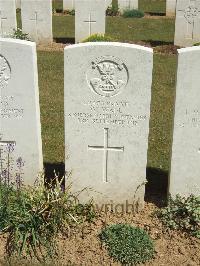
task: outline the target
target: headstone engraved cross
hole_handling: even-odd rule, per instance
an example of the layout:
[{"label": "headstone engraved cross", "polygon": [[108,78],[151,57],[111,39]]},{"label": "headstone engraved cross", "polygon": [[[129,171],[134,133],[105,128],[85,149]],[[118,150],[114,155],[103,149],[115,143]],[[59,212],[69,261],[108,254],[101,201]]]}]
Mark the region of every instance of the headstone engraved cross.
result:
[{"label": "headstone engraved cross", "polygon": [[43,19],[39,19],[38,14],[36,11],[34,14],[34,17],[29,20],[34,21],[35,21],[35,28],[36,42],[38,41],[38,21],[43,21]]},{"label": "headstone engraved cross", "polygon": [[92,33],[92,23],[96,23],[96,20],[92,20],[92,15],[90,12],[89,17],[89,19],[84,21],[84,23],[89,23],[89,35],[93,34]]},{"label": "headstone engraved cross", "polygon": [[177,3],[176,18],[175,41],[175,45],[184,46],[192,46],[194,43],[199,42],[200,38],[200,0],[179,0]]},{"label": "headstone engraved cross", "polygon": [[187,22],[187,35],[186,37],[190,39],[193,39],[194,35],[194,31],[195,25],[194,26],[195,20],[196,19],[197,19],[200,13],[200,11],[196,5],[196,0],[190,0],[190,5],[185,9],[179,10],[177,11],[183,13],[185,18]]},{"label": "headstone engraved cross", "polygon": [[110,147],[108,144],[108,138],[109,130],[108,128],[104,128],[104,146],[88,146],[88,149],[91,150],[97,150],[104,151],[103,166],[103,181],[107,183],[108,181],[109,183],[108,176],[108,152],[111,151],[120,152],[124,152],[124,147]]},{"label": "headstone engraved cross", "polygon": [[0,11],[0,21],[1,19],[0,28],[1,33],[2,35],[4,31],[3,30],[3,23],[6,19],[7,21],[7,17],[5,17],[2,15],[2,11]]}]

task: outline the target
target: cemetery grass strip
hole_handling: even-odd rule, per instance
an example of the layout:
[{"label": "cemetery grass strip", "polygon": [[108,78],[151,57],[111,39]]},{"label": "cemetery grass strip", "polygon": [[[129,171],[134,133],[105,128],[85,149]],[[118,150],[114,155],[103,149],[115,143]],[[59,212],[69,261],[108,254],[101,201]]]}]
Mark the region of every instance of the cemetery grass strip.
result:
[{"label": "cemetery grass strip", "polygon": [[163,13],[167,12],[166,11],[166,0],[140,0],[138,1],[139,3],[139,10],[142,10],[144,12]]},{"label": "cemetery grass strip", "polygon": [[63,74],[64,60],[63,53],[59,52],[38,52],[38,64],[39,78],[40,98],[41,116],[42,132],[43,146],[44,158],[44,162],[52,162],[50,163],[64,162],[64,72]]}]

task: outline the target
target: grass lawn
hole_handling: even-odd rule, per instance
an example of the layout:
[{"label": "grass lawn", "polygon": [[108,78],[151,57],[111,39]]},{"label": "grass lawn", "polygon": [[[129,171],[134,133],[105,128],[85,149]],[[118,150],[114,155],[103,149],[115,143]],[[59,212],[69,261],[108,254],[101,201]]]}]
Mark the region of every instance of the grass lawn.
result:
[{"label": "grass lawn", "polygon": [[[118,41],[124,42],[127,41],[140,41],[138,40],[147,41],[162,41],[163,43],[168,42],[173,42],[174,34],[174,18],[168,18],[163,19],[160,17],[156,19],[150,18],[143,18],[139,19],[135,18],[110,17],[106,17],[106,33],[114,38]],[[75,33],[74,26],[75,22],[73,16],[53,16],[53,34],[54,38],[74,38]]]}]

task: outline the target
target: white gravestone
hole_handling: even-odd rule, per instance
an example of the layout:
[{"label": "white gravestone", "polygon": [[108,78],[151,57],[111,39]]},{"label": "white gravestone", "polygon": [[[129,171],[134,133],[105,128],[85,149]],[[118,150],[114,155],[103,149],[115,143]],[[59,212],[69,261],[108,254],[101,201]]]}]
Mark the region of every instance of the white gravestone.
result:
[{"label": "white gravestone", "polygon": [[106,8],[113,6],[112,5],[112,0],[105,0],[106,2]]},{"label": "white gravestone", "polygon": [[175,45],[182,46],[184,47],[191,46],[196,43],[200,42],[200,0],[177,0],[176,14],[175,33],[175,39],[174,41]]},{"label": "white gravestone", "polygon": [[52,32],[52,1],[50,0],[40,1],[42,0],[21,0],[21,10],[22,24],[22,28],[23,32],[28,33],[31,38],[31,40],[37,42],[35,43],[51,44],[53,39]]},{"label": "white gravestone", "polygon": [[[74,10],[75,8],[75,4],[76,0],[63,0],[63,10]],[[103,0],[101,1],[105,1],[106,5],[106,8],[110,7],[111,5],[112,7],[112,0]]]},{"label": "white gravestone", "polygon": [[118,0],[118,6],[119,10],[123,12],[125,10],[138,9],[138,0]]},{"label": "white gravestone", "polygon": [[178,0],[167,0],[166,3],[166,15],[169,16],[175,16],[176,10],[176,1]]},{"label": "white gravestone", "polygon": [[171,163],[170,186],[169,192],[173,197],[177,194],[188,197],[191,194],[198,196],[200,195],[200,126],[200,96],[198,98],[200,86],[200,47],[194,47],[192,48],[186,48],[178,50],[179,54],[178,61],[178,67],[177,80],[176,95],[175,114],[174,123],[173,142]]},{"label": "white gravestone", "polygon": [[113,202],[114,204],[125,203],[127,200],[131,205],[134,201],[137,206],[143,206],[144,194],[144,183],[146,179],[146,171],[149,125],[152,74],[153,54],[152,49],[135,45],[115,43],[86,43],[65,48],[65,126],[66,172],[71,174],[73,190],[75,192],[80,191],[85,188],[91,188],[93,190],[81,193],[80,197],[82,201],[87,201],[88,198],[93,197],[96,203],[101,204]]},{"label": "white gravestone", "polygon": [[16,5],[15,0],[0,0],[0,36],[7,36],[13,33],[13,29],[16,29],[17,27],[16,14]]},{"label": "white gravestone", "polygon": [[106,14],[105,1],[99,0],[76,0],[76,5],[75,10],[76,14],[75,19],[75,42],[78,43],[82,41],[88,37],[94,34],[105,34],[105,16]]},{"label": "white gravestone", "polygon": [[63,10],[74,10],[75,8],[75,0],[63,0]]},{"label": "white gravestone", "polygon": [[16,8],[20,9],[21,7],[21,0],[16,0]]},{"label": "white gravestone", "polygon": [[[36,48],[35,43],[24,41],[4,38],[0,40],[0,91],[0,172],[1,176],[6,174],[11,178],[22,177],[25,184],[33,184],[39,172],[43,170],[42,148],[40,119],[39,98],[37,68]],[[10,165],[8,165],[8,156],[10,159]]]}]

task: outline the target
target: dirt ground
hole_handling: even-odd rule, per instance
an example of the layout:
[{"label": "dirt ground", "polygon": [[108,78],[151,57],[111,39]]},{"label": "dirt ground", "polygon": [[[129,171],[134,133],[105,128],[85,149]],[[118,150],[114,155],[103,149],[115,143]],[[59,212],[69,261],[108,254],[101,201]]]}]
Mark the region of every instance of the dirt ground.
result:
[{"label": "dirt ground", "polygon": [[[186,266],[196,266],[200,265],[200,239],[191,237],[184,233],[168,230],[165,228],[154,214],[157,208],[153,203],[146,203],[144,209],[139,213],[135,215],[131,214],[110,214],[100,213],[93,225],[83,225],[79,231],[74,231],[68,236],[58,236],[59,251],[58,260],[52,265],[82,265],[86,266],[99,265],[111,265],[116,266],[121,264],[112,260],[108,255],[106,249],[102,246],[98,236],[104,226],[117,223],[127,223],[134,226],[138,226],[146,230],[153,239],[154,240],[156,253],[154,259],[141,265],[148,266],[160,266],[164,265],[169,266],[177,266],[181,265]],[[5,250],[6,236],[0,236],[0,259],[5,255]],[[15,265],[20,265],[21,264],[16,263]],[[30,263],[26,264],[30,266]]]}]

